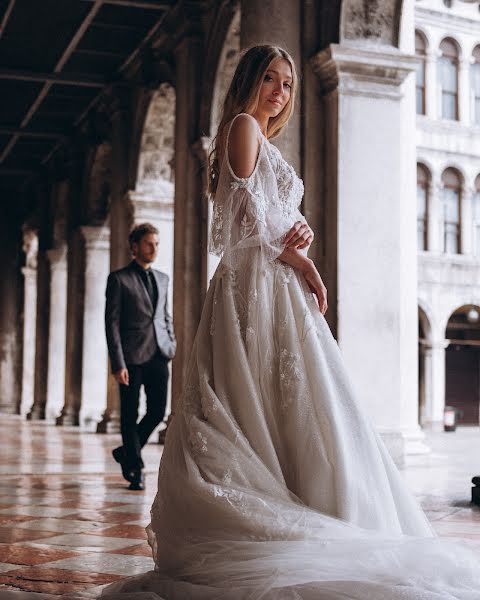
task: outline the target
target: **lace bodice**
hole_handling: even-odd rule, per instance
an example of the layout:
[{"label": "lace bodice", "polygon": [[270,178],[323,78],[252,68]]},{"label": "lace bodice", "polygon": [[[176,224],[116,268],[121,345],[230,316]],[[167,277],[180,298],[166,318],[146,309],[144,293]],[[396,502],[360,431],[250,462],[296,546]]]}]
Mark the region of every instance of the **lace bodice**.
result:
[{"label": "lace bodice", "polygon": [[304,220],[298,209],[304,193],[303,181],[296,174],[294,168],[285,161],[280,152],[261,132],[256,120],[260,145],[255,168],[249,177],[243,178],[236,176],[230,164],[227,152],[225,155],[213,204],[210,243],[209,249],[213,253],[223,257],[224,263],[231,267],[236,267],[238,260],[246,257],[245,249],[257,249],[267,261],[275,260],[284,249],[283,238],[296,220]]},{"label": "lace bodice", "polygon": [[283,212],[287,215],[294,214],[300,205],[304,194],[304,185],[302,180],[296,173],[293,167],[283,157],[277,147],[267,140],[265,140],[266,148],[271,164],[277,180],[278,190],[278,196]]}]

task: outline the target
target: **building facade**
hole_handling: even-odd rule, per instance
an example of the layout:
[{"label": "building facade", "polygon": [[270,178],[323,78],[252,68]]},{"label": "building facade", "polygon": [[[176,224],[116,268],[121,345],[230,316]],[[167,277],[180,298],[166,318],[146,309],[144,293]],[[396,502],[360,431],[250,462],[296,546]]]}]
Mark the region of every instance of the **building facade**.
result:
[{"label": "building facade", "polygon": [[480,384],[479,374],[480,356],[480,13],[478,3],[469,3],[456,0],[418,0],[415,4],[415,49],[420,63],[416,82],[417,208],[418,286],[419,316],[419,417],[421,425],[437,427],[442,421],[445,404],[458,409],[461,423],[479,425]]}]

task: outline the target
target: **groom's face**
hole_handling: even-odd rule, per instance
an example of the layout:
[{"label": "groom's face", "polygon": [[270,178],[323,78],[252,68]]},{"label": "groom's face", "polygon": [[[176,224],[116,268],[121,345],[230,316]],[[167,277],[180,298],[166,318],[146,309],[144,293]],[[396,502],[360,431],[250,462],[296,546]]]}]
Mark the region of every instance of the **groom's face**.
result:
[{"label": "groom's face", "polygon": [[159,243],[157,234],[149,233],[143,236],[137,244],[133,244],[133,251],[136,258],[145,263],[153,263],[157,257],[158,251],[158,245]]}]

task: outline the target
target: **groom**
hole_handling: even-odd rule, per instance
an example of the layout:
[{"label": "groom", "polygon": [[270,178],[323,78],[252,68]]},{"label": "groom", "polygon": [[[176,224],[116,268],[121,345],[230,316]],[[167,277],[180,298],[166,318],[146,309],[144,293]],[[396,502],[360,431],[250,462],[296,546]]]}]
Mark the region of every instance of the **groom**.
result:
[{"label": "groom", "polygon": [[[134,258],[129,265],[110,274],[107,281],[105,320],[107,342],[113,375],[119,384],[120,394],[121,430],[123,445],[112,451],[114,459],[121,465],[124,478],[130,482],[129,490],[144,490],[143,462],[140,450],[146,443],[150,435],[164,417],[166,405],[168,378],[168,362],[175,356],[176,344],[172,320],[167,308],[168,275],[150,267],[158,255],[158,231],[150,222],[135,226],[129,236],[130,247]],[[148,411],[137,425],[140,388],[143,384],[146,394]]]}]

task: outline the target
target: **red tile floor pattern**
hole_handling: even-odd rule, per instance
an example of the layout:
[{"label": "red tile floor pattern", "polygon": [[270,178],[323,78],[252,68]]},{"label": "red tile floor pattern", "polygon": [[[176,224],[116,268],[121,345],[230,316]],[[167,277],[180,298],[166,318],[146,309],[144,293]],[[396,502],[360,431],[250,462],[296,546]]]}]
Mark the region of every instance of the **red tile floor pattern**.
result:
[{"label": "red tile floor pattern", "polygon": [[[66,594],[72,597],[95,598],[105,585],[128,575],[138,574],[151,569],[153,564],[145,533],[150,508],[156,489],[157,473],[162,447],[152,442],[144,450],[147,488],[145,492],[130,492],[110,454],[111,448],[118,444],[120,436],[82,433],[75,427],[58,427],[42,422],[26,422],[19,417],[0,415],[0,448],[3,459],[0,470],[0,599],[4,590],[45,593],[54,596]],[[480,428],[469,428],[449,434],[439,433],[426,436],[431,453],[410,458],[403,472],[408,484],[420,500],[439,535],[466,540],[480,552],[480,509],[470,506],[470,477],[480,471]]]}]

